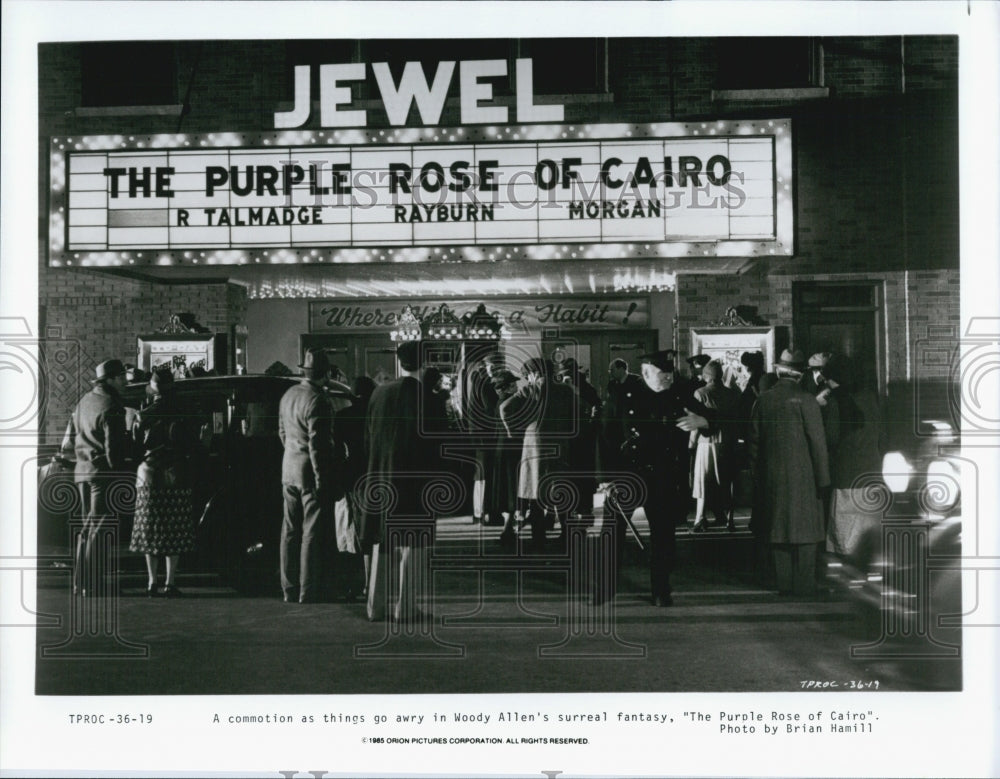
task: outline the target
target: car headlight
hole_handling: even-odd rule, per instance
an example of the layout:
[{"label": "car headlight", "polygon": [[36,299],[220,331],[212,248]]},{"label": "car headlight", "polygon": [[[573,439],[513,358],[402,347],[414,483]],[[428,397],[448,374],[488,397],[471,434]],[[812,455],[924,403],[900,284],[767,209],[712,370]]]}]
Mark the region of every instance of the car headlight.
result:
[{"label": "car headlight", "polygon": [[891,492],[896,493],[904,492],[908,488],[913,472],[913,467],[899,451],[886,453],[883,458],[882,470],[883,480]]}]

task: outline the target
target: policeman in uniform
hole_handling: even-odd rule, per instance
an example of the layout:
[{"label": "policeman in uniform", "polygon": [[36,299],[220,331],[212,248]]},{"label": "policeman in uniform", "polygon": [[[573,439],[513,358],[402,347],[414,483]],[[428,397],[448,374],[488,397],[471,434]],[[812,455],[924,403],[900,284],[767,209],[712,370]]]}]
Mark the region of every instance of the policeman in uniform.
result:
[{"label": "policeman in uniform", "polygon": [[632,437],[624,445],[636,466],[645,488],[643,505],[650,529],[650,581],[652,602],[657,608],[673,605],[670,578],[676,555],[676,527],[686,520],[688,499],[688,434],[678,425],[692,410],[703,411],[684,390],[678,379],[673,350],[666,350],[640,356],[643,380],[650,391],[648,403]]},{"label": "policeman in uniform", "polygon": [[598,453],[602,483],[600,488],[605,494],[602,522],[613,524],[614,548],[610,560],[610,570],[600,566],[595,567],[596,575],[592,596],[595,605],[614,597],[618,573],[621,567],[628,517],[638,505],[627,505],[631,491],[628,487],[629,474],[636,473],[635,463],[626,445],[637,433],[639,423],[644,417],[650,391],[639,375],[630,372],[628,364],[624,359],[616,358],[609,365],[610,378],[606,390],[606,401],[602,409]]}]

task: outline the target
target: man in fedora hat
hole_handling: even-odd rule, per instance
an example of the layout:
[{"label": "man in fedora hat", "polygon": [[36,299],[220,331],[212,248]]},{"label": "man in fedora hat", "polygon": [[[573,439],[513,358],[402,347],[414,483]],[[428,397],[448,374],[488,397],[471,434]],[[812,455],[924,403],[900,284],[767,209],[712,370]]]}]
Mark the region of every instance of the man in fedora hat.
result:
[{"label": "man in fedora hat", "polygon": [[[74,478],[81,500],[83,528],[75,543],[74,594],[94,594],[100,584],[103,573],[94,557],[97,532],[109,514],[107,497],[117,472],[123,468],[127,458],[126,413],[120,395],[127,383],[125,366],[120,360],[110,359],[98,364],[92,388],[78,403],[71,416],[62,445],[64,450],[72,449],[75,456]],[[131,482],[131,474],[118,473],[119,478]]]},{"label": "man in fedora hat", "polygon": [[830,352],[819,352],[812,355],[808,358],[806,370],[802,373],[801,380],[802,387],[815,396],[821,391],[826,383],[824,373],[832,355]]},{"label": "man in fedora hat", "polygon": [[761,394],[753,410],[749,443],[752,475],[759,489],[764,522],[764,537],[771,545],[779,594],[812,595],[815,590],[815,569],[817,545],[824,539],[823,491],[830,485],[828,455],[819,404],[799,383],[805,363],[802,353],[785,349],[774,367],[778,378],[773,388]]},{"label": "man in fedora hat", "polygon": [[[420,341],[405,341],[396,348],[400,377],[377,386],[370,397],[366,438],[369,450],[367,477],[361,508],[361,544],[373,547],[367,606],[368,619],[375,621],[388,617],[397,622],[415,622],[429,618],[417,608],[417,601],[426,591],[428,580],[426,550],[433,542],[435,516],[424,498],[429,493],[428,484],[438,472],[438,451],[443,439],[428,434],[434,420],[428,419],[420,378],[422,354]],[[389,575],[388,568],[398,563],[398,576]],[[396,586],[394,592],[387,591],[390,582]]]},{"label": "man in fedora hat", "polygon": [[280,545],[281,583],[285,602],[314,602],[321,599],[322,577],[326,579],[320,560],[334,525],[334,504],[340,496],[337,492],[332,427],[333,411],[324,390],[330,379],[331,366],[325,351],[316,348],[307,350],[301,365],[302,380],[283,395],[279,405],[279,436],[283,445],[282,480],[284,511]]},{"label": "man in fedora hat", "polygon": [[837,396],[832,393],[833,388],[828,380],[828,374],[831,362],[835,356],[829,352],[818,352],[809,357],[806,370],[803,374],[800,383],[803,388],[815,397],[820,406],[828,450],[832,456],[838,444],[840,423],[840,418]]}]

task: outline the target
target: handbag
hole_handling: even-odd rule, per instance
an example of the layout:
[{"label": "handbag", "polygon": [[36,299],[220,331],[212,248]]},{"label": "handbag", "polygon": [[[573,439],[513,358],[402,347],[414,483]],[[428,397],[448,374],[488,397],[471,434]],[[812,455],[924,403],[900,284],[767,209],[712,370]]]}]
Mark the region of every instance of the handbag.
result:
[{"label": "handbag", "polygon": [[335,529],[338,552],[357,554],[362,550],[353,518],[353,513],[348,496],[344,496],[335,502],[334,507]]}]

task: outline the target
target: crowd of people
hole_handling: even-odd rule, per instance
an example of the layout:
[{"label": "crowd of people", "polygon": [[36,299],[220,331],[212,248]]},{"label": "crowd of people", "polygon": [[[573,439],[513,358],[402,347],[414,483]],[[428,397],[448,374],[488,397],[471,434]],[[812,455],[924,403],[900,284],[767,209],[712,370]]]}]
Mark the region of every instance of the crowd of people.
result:
[{"label": "crowd of people", "polygon": [[[351,403],[336,410],[324,388],[342,376],[322,349],[308,349],[300,366],[301,380],[283,395],[278,411],[283,509],[279,559],[281,591],[286,602],[305,603],[358,594],[366,596],[369,618],[416,619],[418,595],[427,580],[427,551],[433,544],[437,509],[427,500],[433,480],[455,471],[454,451],[475,453],[470,482],[473,522],[501,527],[498,542],[511,552],[543,555],[554,542],[546,534],[558,527],[563,540],[570,518],[613,525],[613,569],[590,590],[596,603],[614,596],[631,513],[642,506],[649,526],[649,594],[654,606],[671,606],[677,531],[693,510],[692,533],[701,533],[714,522],[734,531],[734,489],[739,472],[749,470],[752,482],[752,530],[766,554],[778,593],[808,595],[815,590],[820,547],[836,552],[863,502],[856,500],[858,475],[879,469],[881,427],[876,394],[856,388],[847,358],[821,353],[805,361],[800,353],[785,350],[768,374],[761,352],[744,352],[737,369],[701,354],[688,359],[689,375],[682,374],[677,353],[668,349],[641,356],[636,374],[624,359],[613,360],[603,397],[574,360],[527,359],[515,374],[494,346],[474,355],[453,386],[435,366],[423,367],[420,342],[403,342],[397,349],[399,377],[378,384],[364,375],[354,380]],[[93,585],[93,538],[108,514],[107,475],[121,470],[129,447],[139,453],[131,550],[146,555],[149,597],[177,597],[178,558],[194,546],[193,455],[200,446],[198,425],[174,408],[170,371],[152,373],[149,402],[136,414],[125,409],[119,396],[126,379],[126,367],[116,359],[99,364],[93,387],[73,412],[64,447],[73,450],[84,520],[75,553],[74,591],[84,595]],[[341,551],[335,566],[348,567],[332,577],[331,544]],[[602,517],[594,518],[594,496],[604,493]],[[167,561],[164,588],[158,588],[159,558]]]}]

